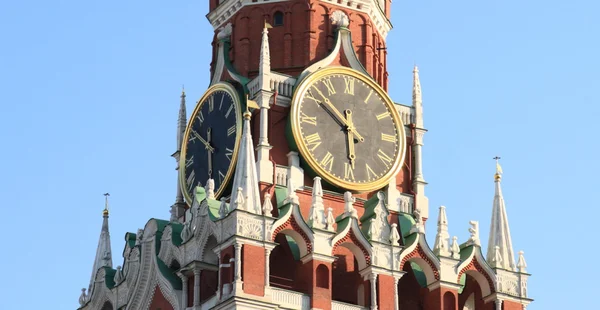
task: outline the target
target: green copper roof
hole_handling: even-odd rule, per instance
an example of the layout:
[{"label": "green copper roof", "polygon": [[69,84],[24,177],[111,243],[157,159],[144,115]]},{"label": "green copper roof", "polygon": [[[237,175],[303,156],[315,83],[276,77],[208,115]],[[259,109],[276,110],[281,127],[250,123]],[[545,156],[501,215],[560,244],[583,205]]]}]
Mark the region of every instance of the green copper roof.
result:
[{"label": "green copper roof", "polygon": [[114,278],[116,271],[117,270],[110,268],[112,267],[105,266],[103,267],[102,267],[105,271],[105,283],[106,287],[110,289],[114,288],[115,285]]},{"label": "green copper roof", "polygon": [[411,234],[410,230],[415,223],[415,222],[414,218],[410,215],[406,213],[399,213],[398,216],[398,220],[400,232],[400,234],[402,238],[402,244],[407,245],[406,237]]},{"label": "green copper roof", "polygon": [[287,197],[287,188],[282,186],[276,186],[275,189],[275,195],[277,207],[278,209],[282,207],[283,207],[284,202]]},{"label": "green copper roof", "polygon": [[156,257],[156,261],[159,268],[159,270],[164,277],[169,281],[174,289],[181,290],[182,288],[182,283],[180,279],[175,273],[176,271],[169,268],[160,258]]},{"label": "green copper roof", "polygon": [[285,235],[287,242],[295,260],[300,260],[300,252],[299,248],[297,244],[291,236]]},{"label": "green copper roof", "polygon": [[219,211],[221,203],[221,201],[213,199],[206,199],[206,201],[208,205],[208,214],[210,219],[214,222],[219,220],[220,218]]},{"label": "green copper roof", "polygon": [[410,265],[412,269],[414,274],[417,281],[421,287],[427,287],[427,280],[425,274],[422,269],[418,264],[414,262],[410,262]]},{"label": "green copper roof", "polygon": [[172,231],[171,239],[172,243],[176,246],[180,246],[182,243],[181,234],[182,228],[183,230],[183,225],[179,223],[170,223],[170,224]]}]

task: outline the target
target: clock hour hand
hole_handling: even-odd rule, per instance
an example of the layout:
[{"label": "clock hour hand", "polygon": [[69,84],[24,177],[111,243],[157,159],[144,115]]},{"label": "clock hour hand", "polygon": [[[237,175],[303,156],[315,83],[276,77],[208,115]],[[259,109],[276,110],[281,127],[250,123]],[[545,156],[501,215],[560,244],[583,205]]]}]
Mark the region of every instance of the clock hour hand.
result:
[{"label": "clock hour hand", "polygon": [[[335,107],[328,98],[327,99],[324,95],[318,88],[314,87],[314,88],[319,94],[323,99],[323,101],[320,101],[322,106],[324,106],[326,110],[333,114],[336,119],[342,126],[346,126],[347,131],[348,130],[352,130],[358,139],[359,141],[363,142],[364,138],[357,132],[353,126],[351,126],[341,113]],[[321,103],[326,103],[324,104]]]},{"label": "clock hour hand", "polygon": [[355,153],[354,144],[354,133],[352,117],[352,111],[350,110],[345,110],[346,117],[346,121],[348,122],[347,134],[348,148],[348,157],[350,160],[351,165],[354,170],[354,165],[356,157]]},{"label": "clock hour hand", "polygon": [[[208,177],[211,178],[212,178],[212,151],[210,152],[208,152]],[[210,127],[207,130],[207,141],[209,147],[212,137],[212,131]]]},{"label": "clock hour hand", "polygon": [[206,149],[210,151],[210,152],[214,152],[214,148],[204,139],[202,138],[200,134],[199,134],[194,130],[192,130],[192,134],[196,137],[205,145]]}]

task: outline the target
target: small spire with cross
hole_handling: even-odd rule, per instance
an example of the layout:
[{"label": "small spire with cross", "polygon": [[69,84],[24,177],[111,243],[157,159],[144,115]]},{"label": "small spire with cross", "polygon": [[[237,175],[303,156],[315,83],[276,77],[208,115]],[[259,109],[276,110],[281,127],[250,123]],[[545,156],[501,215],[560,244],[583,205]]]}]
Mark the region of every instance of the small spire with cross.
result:
[{"label": "small spire with cross", "polygon": [[498,156],[496,156],[493,158],[496,162],[496,168],[495,179],[497,180],[501,178],[501,174],[503,174],[502,168],[501,167],[499,163],[499,160],[502,158]]},{"label": "small spire with cross", "polygon": [[105,207],[103,211],[103,215],[106,216],[110,215],[109,214],[109,210],[108,197],[111,195],[108,193],[106,193],[102,195],[106,196],[105,197]]}]

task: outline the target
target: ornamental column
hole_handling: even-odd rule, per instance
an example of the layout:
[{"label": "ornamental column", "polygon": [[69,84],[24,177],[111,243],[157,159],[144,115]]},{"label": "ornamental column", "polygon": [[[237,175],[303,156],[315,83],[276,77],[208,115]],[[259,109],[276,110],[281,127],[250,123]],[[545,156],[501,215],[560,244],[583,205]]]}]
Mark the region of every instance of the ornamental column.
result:
[{"label": "ornamental column", "polygon": [[234,245],[235,250],[234,281],[234,286],[233,290],[235,295],[236,295],[240,294],[242,289],[241,268],[241,264],[242,260],[241,256],[242,244],[236,242]]},{"label": "ornamental column", "polygon": [[182,274],[180,277],[182,281],[182,294],[181,309],[184,310],[187,308],[187,304],[188,296],[187,297],[188,289],[188,278],[187,276]]},{"label": "ornamental column", "polygon": [[377,302],[377,280],[378,274],[372,272],[369,276],[371,285],[371,310],[376,310],[378,309]]},{"label": "ornamental column", "polygon": [[193,271],[194,275],[194,299],[193,303],[194,307],[199,307],[200,305],[200,272],[201,270],[197,267],[195,267]]}]

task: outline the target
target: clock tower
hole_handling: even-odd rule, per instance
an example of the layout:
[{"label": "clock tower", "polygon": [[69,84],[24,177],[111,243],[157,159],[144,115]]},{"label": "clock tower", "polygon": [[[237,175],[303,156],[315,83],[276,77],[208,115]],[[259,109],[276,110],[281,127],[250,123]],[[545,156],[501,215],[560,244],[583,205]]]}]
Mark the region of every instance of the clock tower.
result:
[{"label": "clock tower", "polygon": [[[390,29],[390,0],[210,0],[207,18],[214,29],[213,50],[210,66],[210,82],[187,120],[185,94],[181,98],[175,158],[178,164],[177,200],[172,206],[170,220],[152,219],[136,233],[127,233],[123,267],[112,268],[112,262],[96,258],[89,290],[83,289],[79,301],[82,309],[171,309],[175,310],[226,309],[402,309],[466,309],[499,310],[524,309],[528,305],[526,264],[522,251],[515,260],[500,183],[502,171],[497,163],[493,212],[487,256],[482,253],[478,221],[471,221],[470,238],[461,244],[456,237],[450,240],[445,206],[439,208],[436,239],[432,250],[425,239],[425,229],[431,223],[423,173],[422,150],[424,133],[422,97],[418,68],[413,69],[412,106],[395,103],[387,93],[388,85],[386,37]],[[111,256],[106,212],[99,247],[107,258]]]}]

